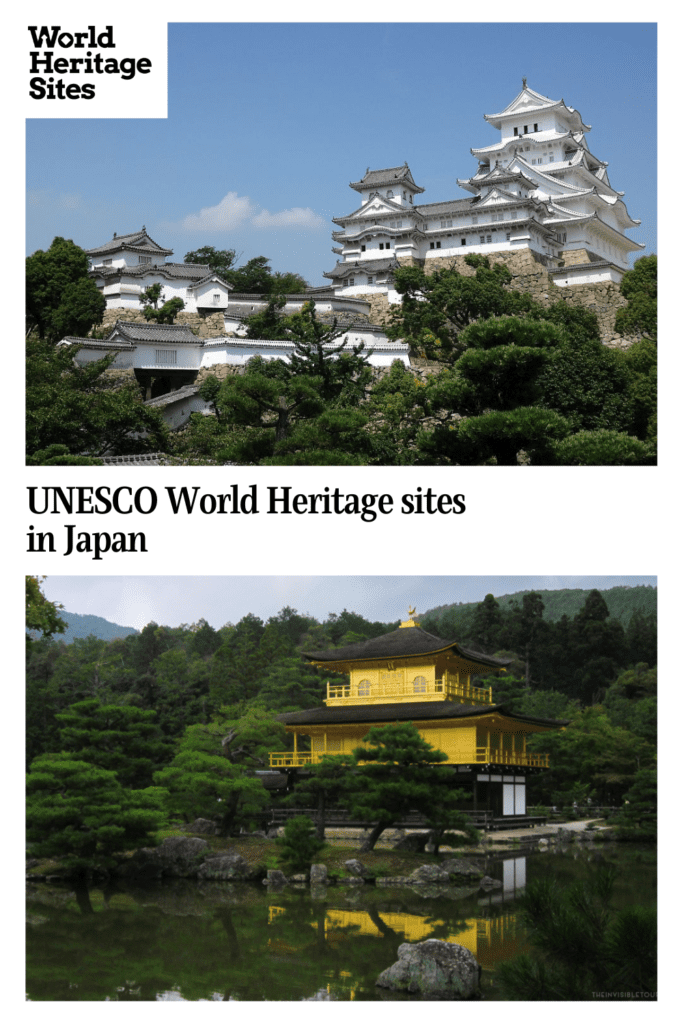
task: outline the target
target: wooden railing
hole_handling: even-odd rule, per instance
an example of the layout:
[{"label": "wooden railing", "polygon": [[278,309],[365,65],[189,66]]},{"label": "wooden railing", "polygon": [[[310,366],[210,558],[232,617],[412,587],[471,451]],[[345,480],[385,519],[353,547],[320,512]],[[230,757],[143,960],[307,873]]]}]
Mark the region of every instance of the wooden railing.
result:
[{"label": "wooden railing", "polygon": [[505,751],[500,748],[484,747],[476,747],[476,763],[505,764],[532,767],[549,768],[549,754],[513,751]]},{"label": "wooden railing", "polygon": [[[474,762],[463,756],[462,760],[454,761],[449,758],[448,764],[462,764],[477,763],[497,764],[526,767],[549,768],[549,758],[547,754],[514,751],[510,752],[497,748],[485,747],[477,747]],[[299,752],[286,751],[270,753],[270,767],[277,768],[301,767],[318,763],[325,752],[332,755],[333,751]]]},{"label": "wooden railing", "polygon": [[491,688],[474,687],[468,682],[462,682],[456,677],[445,673],[441,679],[429,680],[423,678],[400,681],[374,682],[369,685],[327,683],[327,701],[352,701],[360,703],[371,703],[381,699],[399,699],[410,697],[417,699],[432,695],[442,695],[446,698],[452,698],[470,701],[474,704],[493,704]]}]

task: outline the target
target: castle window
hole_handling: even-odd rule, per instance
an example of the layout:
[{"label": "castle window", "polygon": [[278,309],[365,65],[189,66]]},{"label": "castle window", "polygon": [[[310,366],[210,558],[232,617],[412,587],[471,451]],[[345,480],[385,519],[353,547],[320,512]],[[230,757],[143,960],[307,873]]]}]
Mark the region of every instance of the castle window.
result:
[{"label": "castle window", "polygon": [[479,238],[480,244],[484,244],[485,240],[485,236],[481,235],[483,236],[479,236]]},{"label": "castle window", "polygon": [[550,155],[549,158],[549,162],[554,162],[554,155]]},{"label": "castle window", "polygon": [[155,350],[155,361],[156,365],[177,365],[177,350]]},{"label": "castle window", "polygon": [[362,252],[366,251],[366,247],[363,243],[360,248],[361,252]]},{"label": "castle window", "polygon": [[355,285],[355,279],[354,277],[350,277],[348,281],[348,285],[352,286]]},{"label": "castle window", "polygon": [[519,132],[518,131],[518,127],[514,127],[513,132],[514,132],[514,136],[518,136]]},{"label": "castle window", "polygon": [[106,266],[111,266],[112,264],[112,259],[110,258],[108,259],[104,259],[103,261],[103,265]]},{"label": "castle window", "polygon": [[441,243],[442,242],[438,241],[436,243],[436,248],[439,249],[441,248]]},{"label": "castle window", "polygon": [[220,300],[220,293],[214,293],[213,296],[213,304],[215,305],[219,304]]},{"label": "castle window", "polygon": [[461,246],[467,245],[466,244],[466,238],[464,237],[462,238],[461,239]]},{"label": "castle window", "polygon": [[369,275],[367,281],[369,285],[372,284],[373,284],[373,277]]},{"label": "castle window", "polygon": [[491,243],[492,241],[492,237],[491,235],[487,235],[486,238],[487,243]]},{"label": "castle window", "polygon": [[387,193],[387,198],[393,198],[394,196],[393,190],[388,190]]},{"label": "castle window", "polygon": [[526,125],[524,125],[524,134],[527,134],[528,132],[528,126]]},{"label": "castle window", "polygon": [[413,693],[427,693],[427,682],[426,677],[422,676],[417,676],[413,681]]},{"label": "castle window", "polygon": [[365,697],[370,696],[371,686],[370,680],[364,679],[359,682],[358,689],[358,697]]},{"label": "castle window", "polygon": [[443,228],[452,226],[452,219],[444,219],[446,220],[441,220],[440,225]]},{"label": "castle window", "polygon": [[478,217],[476,216],[472,216],[472,224],[477,224],[478,222]]},{"label": "castle window", "polygon": [[538,124],[536,123],[534,123],[534,132],[538,132]]},{"label": "castle window", "polygon": [[138,261],[139,264],[151,264],[153,259],[149,256],[139,256]]}]

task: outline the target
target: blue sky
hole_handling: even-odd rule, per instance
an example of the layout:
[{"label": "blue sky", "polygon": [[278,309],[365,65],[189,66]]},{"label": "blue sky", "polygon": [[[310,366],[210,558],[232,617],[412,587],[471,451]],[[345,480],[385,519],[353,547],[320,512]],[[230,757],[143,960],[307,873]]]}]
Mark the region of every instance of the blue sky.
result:
[{"label": "blue sky", "polygon": [[621,585],[658,585],[654,576],[276,576],[253,575],[246,576],[48,576],[43,583],[44,592],[50,600],[59,602],[71,613],[99,615],[112,622],[140,629],[150,621],[169,626],[193,623],[204,617],[214,628],[239,621],[245,614],[252,613],[265,620],[288,605],[323,621],[330,612],[353,611],[373,621],[390,622],[407,616],[408,605],[415,605],[419,614],[444,603],[482,601],[488,592],[498,596],[528,589],[547,590],[566,588],[583,589],[605,589]]},{"label": "blue sky", "polygon": [[347,187],[371,168],[409,164],[426,203],[467,196],[455,179],[472,175],[477,167],[469,148],[494,143],[499,135],[482,117],[503,109],[519,91],[523,74],[531,88],[577,108],[593,129],[588,137],[592,152],[609,163],[610,179],[642,226],[629,234],[656,252],[656,28],[654,24],[535,23],[439,24],[222,24],[169,25],[169,116],[167,120],[27,120],[27,253],[49,246],[54,236],[61,234],[87,249],[145,225],[156,242],[174,250],[173,260],[202,245],[236,249],[243,263],[257,255],[269,256],[273,270],[300,272],[315,287],[338,258],[331,252],[331,217],[352,212],[359,196]]}]

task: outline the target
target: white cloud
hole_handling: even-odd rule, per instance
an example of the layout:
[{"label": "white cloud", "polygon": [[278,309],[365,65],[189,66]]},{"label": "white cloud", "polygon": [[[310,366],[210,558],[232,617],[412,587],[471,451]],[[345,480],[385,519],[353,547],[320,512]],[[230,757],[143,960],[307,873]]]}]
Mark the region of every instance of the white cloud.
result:
[{"label": "white cloud", "polygon": [[266,210],[261,210],[252,220],[252,224],[258,228],[292,228],[308,230],[317,230],[325,225],[325,221],[310,208],[296,208],[285,210],[272,214]]},{"label": "white cloud", "polygon": [[166,226],[179,228],[184,231],[205,233],[233,230],[248,221],[255,228],[280,229],[317,230],[325,226],[325,221],[310,208],[294,208],[273,213],[263,209],[257,212],[258,207],[253,205],[249,197],[241,197],[235,192],[229,192],[217,205],[203,208],[196,214],[189,214],[182,219],[179,224]]},{"label": "white cloud", "polygon": [[248,197],[239,197],[236,192],[229,192],[216,206],[202,208],[198,214],[189,214],[181,222],[179,226],[189,232],[204,232],[233,230],[254,214],[255,210]]}]

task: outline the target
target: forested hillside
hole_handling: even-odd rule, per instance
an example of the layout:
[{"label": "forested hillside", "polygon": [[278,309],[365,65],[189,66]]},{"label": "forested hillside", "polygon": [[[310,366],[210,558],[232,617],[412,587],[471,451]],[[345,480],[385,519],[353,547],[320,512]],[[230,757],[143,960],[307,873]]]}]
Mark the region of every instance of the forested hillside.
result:
[{"label": "forested hillside", "polygon": [[[617,620],[626,628],[635,611],[648,615],[657,612],[657,588],[649,585],[636,586],[621,586],[600,590],[611,617]],[[441,605],[427,611],[421,616],[424,628],[444,637],[461,639],[462,630],[468,631],[471,627],[472,618],[478,602],[460,602]],[[544,619],[549,622],[556,622],[564,615],[573,616],[577,614],[591,592],[586,589],[573,588],[572,589],[538,590],[532,592],[541,594],[544,605]],[[501,609],[510,609],[532,591],[524,590],[495,598]]]},{"label": "forested hillside", "polygon": [[[249,769],[268,766],[268,750],[286,748],[289,739],[272,717],[280,712],[318,706],[325,697],[327,680],[338,683],[341,678],[310,665],[301,654],[377,636],[396,628],[398,623],[371,622],[352,612],[331,613],[322,623],[287,606],[266,621],[249,612],[237,623],[215,629],[203,619],[191,626],[170,627],[151,622],[140,632],[108,640],[87,636],[66,644],[60,636],[27,642],[27,756],[29,764],[35,757],[64,749],[64,713],[77,702],[92,701],[109,713],[121,708],[153,718],[158,739],[148,755],[146,785],[198,728],[209,730],[218,755],[232,757],[215,736],[248,737]],[[493,700],[523,714],[571,721],[567,730],[538,737],[538,748],[548,749],[556,769],[538,777],[537,793],[553,801],[593,792],[601,800],[614,800],[627,791],[638,769],[654,765],[656,734],[656,613],[635,607],[625,624],[613,616],[599,591],[591,591],[573,616],[565,613],[553,622],[545,613],[556,592],[517,594],[507,605],[489,595],[477,605],[456,607],[422,616],[422,628],[479,650],[512,659],[507,674],[487,678],[482,685],[493,685]]]},{"label": "forested hillside", "polygon": [[92,635],[100,639],[107,640],[135,634],[139,631],[132,627],[119,625],[99,616],[87,614],[83,615],[62,610],[59,615],[67,623],[67,628],[61,636],[63,642],[69,644],[77,638],[84,638]]}]

